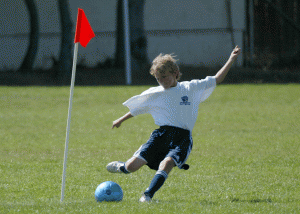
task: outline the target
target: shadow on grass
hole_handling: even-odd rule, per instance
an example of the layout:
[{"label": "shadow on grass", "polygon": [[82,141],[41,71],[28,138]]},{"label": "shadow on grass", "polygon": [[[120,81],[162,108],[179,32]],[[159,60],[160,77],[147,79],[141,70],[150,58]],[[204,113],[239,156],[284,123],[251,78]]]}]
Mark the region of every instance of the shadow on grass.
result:
[{"label": "shadow on grass", "polygon": [[[46,70],[38,69],[30,71],[16,71],[10,70],[4,71],[0,71],[0,85],[9,86],[69,86],[71,82],[71,73],[63,75],[58,77],[56,68]],[[231,69],[223,83],[228,84],[256,83],[254,84],[263,83],[300,83],[300,73],[298,72],[298,68],[294,70],[266,70],[253,68],[233,67]],[[124,69],[111,67],[107,68],[93,68],[78,66],[76,72],[76,76],[75,85],[82,86],[116,85],[126,85],[126,75]],[[213,67],[195,66],[181,65],[180,69],[183,74],[181,81],[189,81],[193,79],[202,79],[208,76],[214,76],[221,67]],[[143,69],[142,71],[136,72],[132,76],[132,85],[157,85],[156,79],[149,74],[149,69]]]},{"label": "shadow on grass", "polygon": [[229,200],[231,201],[229,202],[239,202],[254,203],[272,203],[272,200],[269,198],[265,199],[255,198],[247,200],[242,200],[238,198],[233,198]]},{"label": "shadow on grass", "polygon": [[189,201],[183,199],[177,200],[164,200],[158,199],[154,199],[150,202],[154,204],[158,203],[171,204],[175,204],[179,202],[182,203],[187,203],[201,205],[217,205],[220,203],[216,202],[207,200],[191,201],[187,200]]}]

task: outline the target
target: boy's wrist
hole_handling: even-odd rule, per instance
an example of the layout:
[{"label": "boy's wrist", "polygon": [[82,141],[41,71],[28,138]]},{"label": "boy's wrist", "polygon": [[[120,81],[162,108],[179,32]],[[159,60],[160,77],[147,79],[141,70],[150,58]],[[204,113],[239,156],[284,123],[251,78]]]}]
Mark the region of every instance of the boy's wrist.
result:
[{"label": "boy's wrist", "polygon": [[236,58],[234,57],[230,57],[228,61],[231,63],[235,62]]}]

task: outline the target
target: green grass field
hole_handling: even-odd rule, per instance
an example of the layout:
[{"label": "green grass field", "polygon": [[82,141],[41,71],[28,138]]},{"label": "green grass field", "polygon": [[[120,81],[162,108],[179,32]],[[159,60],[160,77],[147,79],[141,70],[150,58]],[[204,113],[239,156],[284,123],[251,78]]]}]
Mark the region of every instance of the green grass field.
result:
[{"label": "green grass field", "polygon": [[[126,161],[148,138],[150,134],[156,127],[150,115],[141,115],[127,121],[118,129],[111,129],[112,121],[121,116],[129,110],[122,105],[125,100],[145,90],[149,86],[117,87],[75,87],[67,167],[65,197],[63,203],[60,202],[65,137],[68,109],[69,87],[0,87],[0,140],[1,144],[0,157],[0,213],[300,213],[300,125],[300,85],[293,84],[281,85],[219,85],[210,98],[200,105],[198,119],[193,132],[194,146],[188,162],[191,169],[187,171],[176,169],[172,171],[164,186],[159,190],[150,204],[142,204],[137,201],[148,186],[155,172],[146,167],[130,175],[109,174],[106,170],[107,163],[116,160]],[[123,201],[97,203],[94,198],[95,189],[101,183],[110,180],[116,182],[123,188],[124,196]]]}]

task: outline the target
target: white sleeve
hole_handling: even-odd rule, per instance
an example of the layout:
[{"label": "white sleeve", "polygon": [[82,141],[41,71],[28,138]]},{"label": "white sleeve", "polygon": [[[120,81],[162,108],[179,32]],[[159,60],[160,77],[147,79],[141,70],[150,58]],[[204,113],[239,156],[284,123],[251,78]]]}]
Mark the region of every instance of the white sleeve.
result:
[{"label": "white sleeve", "polygon": [[145,95],[138,95],[129,99],[122,104],[127,107],[128,107],[132,116],[136,116],[140,114],[143,114],[148,113],[149,109],[149,102],[148,100],[149,96]]},{"label": "white sleeve", "polygon": [[123,105],[129,108],[130,112],[133,116],[138,116],[136,115],[150,113],[153,102],[159,95],[164,89],[160,86],[156,87],[154,87],[150,88],[139,95],[132,97],[123,103]]},{"label": "white sleeve", "polygon": [[216,87],[216,80],[214,76],[208,76],[204,79],[200,80],[192,80],[191,83],[191,88],[192,86],[194,91],[195,90],[199,92],[200,103],[206,100],[212,93]]}]

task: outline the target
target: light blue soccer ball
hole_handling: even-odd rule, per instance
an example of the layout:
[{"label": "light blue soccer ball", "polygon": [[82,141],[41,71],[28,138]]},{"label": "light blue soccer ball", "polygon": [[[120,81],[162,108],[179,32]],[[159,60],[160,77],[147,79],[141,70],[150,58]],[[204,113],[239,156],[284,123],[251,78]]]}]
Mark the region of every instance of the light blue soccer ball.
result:
[{"label": "light blue soccer ball", "polygon": [[96,188],[95,194],[95,198],[97,202],[108,201],[121,201],[123,198],[123,193],[122,188],[116,183],[111,181],[107,181],[102,183]]}]

